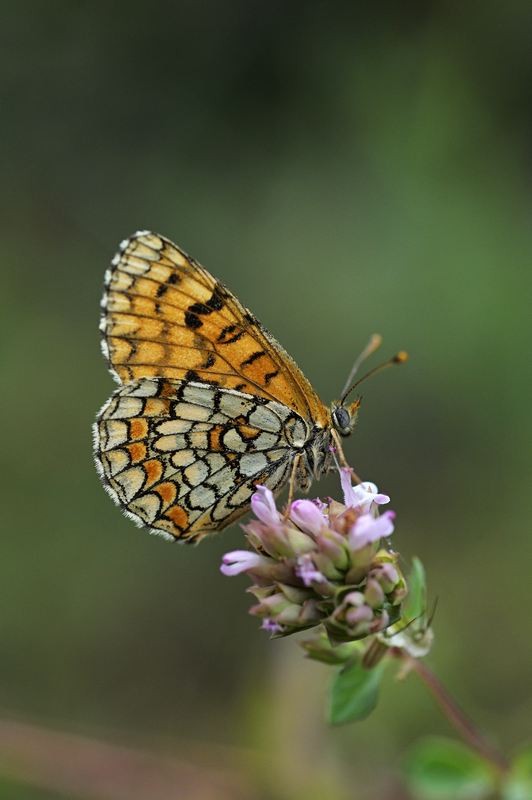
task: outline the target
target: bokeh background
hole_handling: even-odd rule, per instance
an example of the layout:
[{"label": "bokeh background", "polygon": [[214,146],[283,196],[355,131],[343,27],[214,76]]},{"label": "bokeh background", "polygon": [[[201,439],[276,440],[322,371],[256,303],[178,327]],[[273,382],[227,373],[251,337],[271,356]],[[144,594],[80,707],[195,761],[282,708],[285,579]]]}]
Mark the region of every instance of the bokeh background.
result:
[{"label": "bokeh background", "polygon": [[[409,745],[425,734],[450,732],[415,676],[400,685],[389,674],[377,712],[365,723],[331,731],[323,720],[328,669],[304,659],[295,640],[270,642],[247,612],[246,578],[228,580],[218,573],[221,554],[243,544],[238,527],[193,549],[173,546],[136,530],[103,493],[92,464],[90,427],[96,412],[114,387],[99,350],[98,309],[104,271],[120,240],[139,228],[155,229],[173,238],[231,287],[291,352],[327,402],[338,393],[356,354],[375,330],[385,335],[385,352],[409,349],[411,362],[366,384],[359,425],[346,450],[354,467],[390,494],[398,516],[395,543],[406,558],[419,554],[426,566],[432,598],[439,597],[432,665],[468,710],[509,753],[529,734],[532,715],[530,609],[530,317],[531,261],[532,6],[525,1],[455,3],[231,2],[73,3],[55,1],[0,3],[0,86],[2,98],[1,218],[2,488],[0,559],[0,795],[7,798],[247,798],[261,800],[401,798],[400,766]],[[332,477],[320,485],[321,494],[339,491]]]}]

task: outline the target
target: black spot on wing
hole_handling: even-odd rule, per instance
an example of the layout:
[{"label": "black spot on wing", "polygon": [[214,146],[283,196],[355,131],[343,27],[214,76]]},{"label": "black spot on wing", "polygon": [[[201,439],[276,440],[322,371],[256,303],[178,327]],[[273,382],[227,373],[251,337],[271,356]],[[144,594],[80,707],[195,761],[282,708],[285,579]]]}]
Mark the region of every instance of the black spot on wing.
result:
[{"label": "black spot on wing", "polygon": [[224,304],[223,295],[219,287],[216,287],[213,292],[212,295],[207,302],[207,306],[208,306],[213,310],[221,310]]},{"label": "black spot on wing", "polygon": [[265,385],[268,385],[271,380],[279,374],[279,370],[275,370],[273,371],[265,374],[264,377],[264,381]]},{"label": "black spot on wing", "polygon": [[195,302],[188,307],[188,312],[195,315],[209,315],[214,311],[221,310],[224,304],[222,292],[217,286],[211,296],[205,303],[201,302]]},{"label": "black spot on wing", "polygon": [[228,344],[233,343],[237,341],[244,335],[245,331],[238,328],[238,326],[232,324],[224,327],[218,337],[217,341],[222,344]]},{"label": "black spot on wing", "polygon": [[212,313],[213,309],[206,305],[200,302],[195,302],[188,307],[188,312],[198,315],[207,315]]},{"label": "black spot on wing", "polygon": [[195,313],[193,313],[189,310],[187,310],[184,317],[186,326],[192,329],[197,329],[201,327],[203,323]]},{"label": "black spot on wing", "polygon": [[267,354],[264,350],[260,350],[253,353],[246,359],[242,361],[240,366],[242,367],[250,365],[263,356]]},{"label": "black spot on wing", "polygon": [[218,337],[218,341],[223,343],[229,335],[233,333],[237,328],[237,326],[232,324],[231,325],[225,326],[220,333]]},{"label": "black spot on wing", "polygon": [[197,382],[216,387],[219,386],[219,381],[212,379],[208,379],[199,375],[195,370],[189,369],[185,374],[185,381]]},{"label": "black spot on wing", "polygon": [[190,381],[192,381],[201,382],[201,378],[196,371],[190,369],[186,372],[185,376],[185,380]]}]

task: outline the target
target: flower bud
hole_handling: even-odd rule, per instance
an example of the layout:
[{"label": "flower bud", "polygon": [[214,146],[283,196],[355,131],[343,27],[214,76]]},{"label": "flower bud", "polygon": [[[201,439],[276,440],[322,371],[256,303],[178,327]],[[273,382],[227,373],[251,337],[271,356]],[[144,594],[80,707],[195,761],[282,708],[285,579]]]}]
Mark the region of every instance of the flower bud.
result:
[{"label": "flower bud", "polygon": [[382,550],[376,554],[368,579],[374,579],[379,583],[386,596],[387,601],[394,606],[399,606],[407,594],[407,586],[404,578],[398,567],[397,562],[398,558],[396,553]]},{"label": "flower bud", "polygon": [[[336,571],[336,576],[330,575],[330,577],[339,577],[342,571],[348,570],[349,562],[349,551],[345,539],[335,531],[328,528],[322,528],[321,532],[316,537],[316,542],[321,554],[327,558]],[[325,574],[329,576],[329,572],[322,569]]]},{"label": "flower bud", "polygon": [[368,578],[364,595],[366,603],[373,609],[381,607],[385,600],[385,593],[380,583],[374,578]]},{"label": "flower bud", "polygon": [[319,623],[323,619],[323,615],[320,611],[319,606],[317,601],[312,599],[308,599],[303,604],[299,618],[299,625],[306,627]]},{"label": "flower bud", "polygon": [[349,627],[356,627],[359,623],[372,622],[374,617],[373,611],[369,606],[365,605],[360,605],[362,606],[349,608],[345,613],[345,620]]},{"label": "flower bud", "polygon": [[261,485],[257,485],[256,490],[251,498],[251,505],[254,515],[267,526],[275,526],[281,523],[281,516],[276,507],[275,500],[271,491],[266,487]]},{"label": "flower bud", "polygon": [[[303,622],[301,618],[304,614],[305,606],[302,607],[296,604],[291,604],[285,608],[279,613],[275,617],[278,622],[284,626],[290,626],[296,629],[310,624],[310,620],[307,622]],[[315,617],[315,622],[319,622],[319,617]]]},{"label": "flower bud", "polygon": [[365,603],[365,598],[363,592],[359,591],[351,591],[343,595],[342,599],[344,604],[355,607],[362,607]]},{"label": "flower bud", "polygon": [[264,567],[269,566],[271,560],[259,554],[248,551],[237,550],[225,554],[222,559],[222,565],[219,570],[226,576],[233,576],[243,572],[247,572]]},{"label": "flower bud", "polygon": [[253,521],[244,527],[250,542],[255,548],[263,550],[274,559],[298,557],[297,555],[312,551],[315,545],[311,537],[291,525],[286,523],[269,526],[257,521]]},{"label": "flower bud", "polygon": [[267,617],[281,623],[297,620],[300,612],[300,606],[296,603],[292,603],[286,598],[282,592],[277,592],[267,597],[263,598],[260,603],[255,605],[250,609],[250,613],[261,617]]},{"label": "flower bud", "polygon": [[325,525],[326,527],[327,521],[324,515],[312,501],[304,499],[295,501],[291,504],[290,513],[290,517],[297,527],[304,532],[314,536],[318,534]]},{"label": "flower bud", "polygon": [[346,584],[358,584],[366,577],[374,559],[376,548],[376,544],[368,544],[367,546],[355,551],[350,551],[350,566],[345,577]]},{"label": "flower bud", "polygon": [[312,593],[308,590],[285,584],[278,583],[277,586],[284,596],[292,603],[302,604],[307,599],[312,596]]}]

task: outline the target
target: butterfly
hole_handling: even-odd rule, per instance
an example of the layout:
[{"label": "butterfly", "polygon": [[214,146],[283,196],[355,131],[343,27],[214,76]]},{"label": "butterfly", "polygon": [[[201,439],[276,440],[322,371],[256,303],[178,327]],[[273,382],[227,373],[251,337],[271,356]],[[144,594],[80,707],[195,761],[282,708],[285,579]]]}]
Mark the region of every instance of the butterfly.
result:
[{"label": "butterfly", "polygon": [[140,231],[122,242],[106,273],[100,326],[103,353],[119,386],[99,412],[94,427],[94,447],[97,470],[107,492],[134,522],[170,539],[196,542],[208,533],[222,529],[246,512],[257,483],[264,485],[275,493],[288,483],[291,489],[305,490],[333,465],[334,449],[343,457],[339,438],[352,433],[360,400],[347,405],[343,400],[326,407],[289,354],[227,288],[171,241],[156,233]]}]

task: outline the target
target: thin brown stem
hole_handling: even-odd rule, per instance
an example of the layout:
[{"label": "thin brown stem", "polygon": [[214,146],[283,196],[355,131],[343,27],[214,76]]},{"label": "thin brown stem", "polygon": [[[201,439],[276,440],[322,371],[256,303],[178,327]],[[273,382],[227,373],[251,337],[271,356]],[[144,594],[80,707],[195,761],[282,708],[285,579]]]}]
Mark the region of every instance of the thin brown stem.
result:
[{"label": "thin brown stem", "polygon": [[393,651],[393,655],[401,659],[409,669],[415,672],[431,692],[443,713],[468,745],[484,759],[501,772],[507,771],[509,764],[507,760],[481,733],[475,725],[461,709],[440,680],[424,662],[409,655],[399,648]]}]

